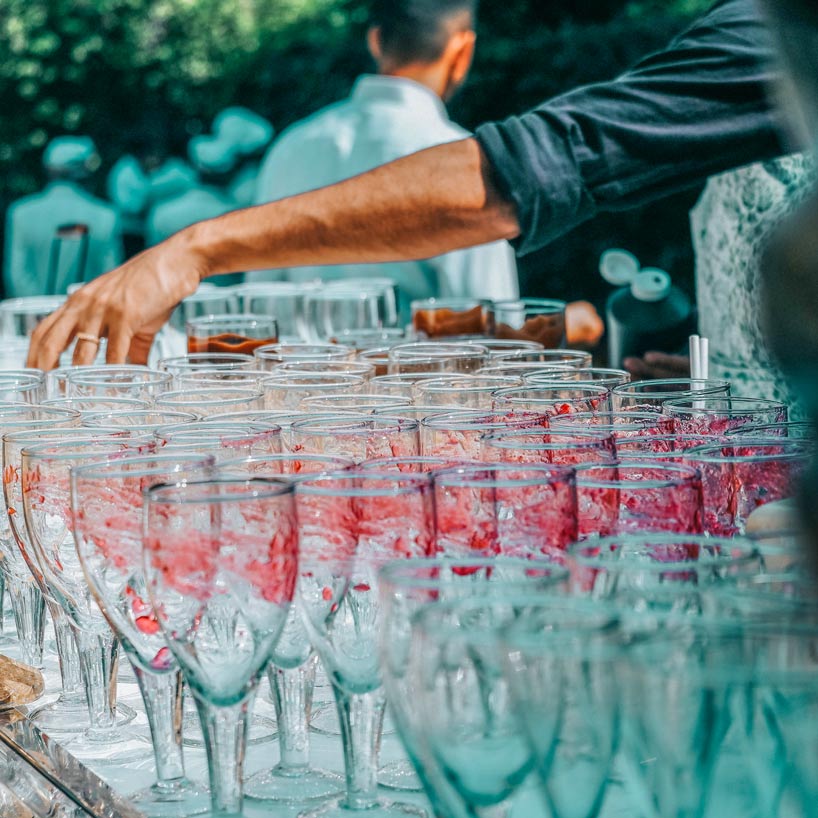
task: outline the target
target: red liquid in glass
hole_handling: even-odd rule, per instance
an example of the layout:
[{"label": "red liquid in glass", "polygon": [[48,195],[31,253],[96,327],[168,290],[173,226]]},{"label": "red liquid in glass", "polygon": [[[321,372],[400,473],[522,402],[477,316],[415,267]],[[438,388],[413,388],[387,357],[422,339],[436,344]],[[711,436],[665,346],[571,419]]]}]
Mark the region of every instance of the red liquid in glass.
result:
[{"label": "red liquid in glass", "polygon": [[278,337],[271,337],[263,339],[255,339],[233,333],[224,333],[210,337],[198,337],[194,336],[188,337],[188,353],[225,353],[252,354],[254,350],[263,345],[278,343]]}]

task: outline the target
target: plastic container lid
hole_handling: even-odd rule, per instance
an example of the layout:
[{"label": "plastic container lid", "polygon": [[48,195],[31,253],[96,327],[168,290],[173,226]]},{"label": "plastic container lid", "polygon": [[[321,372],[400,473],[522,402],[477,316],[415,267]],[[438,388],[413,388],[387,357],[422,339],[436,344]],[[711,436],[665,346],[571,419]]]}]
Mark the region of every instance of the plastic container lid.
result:
[{"label": "plastic container lid", "polygon": [[599,268],[600,273],[605,281],[615,286],[623,286],[629,284],[640,271],[640,261],[631,253],[622,249],[612,249],[603,253],[600,259]]},{"label": "plastic container lid", "polygon": [[665,299],[671,291],[672,283],[670,275],[666,272],[657,268],[645,268],[633,278],[630,289],[633,297],[641,302],[656,302]]}]

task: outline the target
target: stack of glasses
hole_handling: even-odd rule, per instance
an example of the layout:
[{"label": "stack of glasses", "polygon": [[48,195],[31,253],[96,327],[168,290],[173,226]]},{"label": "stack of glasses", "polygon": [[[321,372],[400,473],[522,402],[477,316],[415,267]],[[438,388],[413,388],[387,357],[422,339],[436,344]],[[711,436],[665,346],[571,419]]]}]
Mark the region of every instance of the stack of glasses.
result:
[{"label": "stack of glasses", "polygon": [[[424,340],[384,349],[386,373],[353,346],[320,342],[261,345],[253,353],[194,353],[146,367],[70,367],[50,373],[8,372],[0,378],[5,510],[0,521],[1,570],[18,634],[3,636],[31,666],[52,662],[44,646],[46,613],[53,622],[63,682],[60,697],[32,708],[28,716],[88,764],[139,761],[147,749],[130,711],[116,702],[119,650],[129,660],[144,700],[155,755],[157,783],[130,798],[147,816],[241,815],[244,796],[305,816],[398,815],[505,818],[519,799],[530,816],[592,818],[614,801],[636,816],[813,815],[818,794],[818,598],[794,529],[791,498],[814,453],[807,428],[789,422],[784,404],[731,397],[729,383],[717,381],[630,382],[627,373],[589,368],[586,353],[522,346]],[[330,681],[340,724],[346,780],[310,765],[311,706],[318,664]],[[257,689],[268,678],[278,721],[279,762],[245,780],[243,765]],[[185,778],[181,710],[184,687],[196,704],[209,764],[210,790]],[[386,705],[408,756],[380,770],[394,791],[423,787],[432,811],[416,796],[392,801],[379,786],[379,747]]]}]

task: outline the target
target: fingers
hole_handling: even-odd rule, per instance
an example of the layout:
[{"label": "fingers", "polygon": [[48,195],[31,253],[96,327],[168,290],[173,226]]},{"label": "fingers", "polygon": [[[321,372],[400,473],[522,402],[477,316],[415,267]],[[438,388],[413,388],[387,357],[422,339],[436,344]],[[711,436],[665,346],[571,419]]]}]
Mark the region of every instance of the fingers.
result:
[{"label": "fingers", "polygon": [[[124,322],[118,322],[110,327],[108,335],[108,342],[106,354],[106,362],[110,364],[125,363],[128,359],[129,352],[131,348],[133,335],[132,331],[128,325]],[[147,356],[144,361],[131,361],[134,363],[147,363]]]},{"label": "fingers", "polygon": [[59,357],[73,338],[77,328],[78,312],[76,304],[69,301],[60,308],[41,322],[32,334],[27,365],[44,370],[51,370],[59,364]]},{"label": "fingers", "polygon": [[138,333],[132,337],[127,357],[130,363],[137,364],[147,365],[151,349],[155,336],[154,334]]}]

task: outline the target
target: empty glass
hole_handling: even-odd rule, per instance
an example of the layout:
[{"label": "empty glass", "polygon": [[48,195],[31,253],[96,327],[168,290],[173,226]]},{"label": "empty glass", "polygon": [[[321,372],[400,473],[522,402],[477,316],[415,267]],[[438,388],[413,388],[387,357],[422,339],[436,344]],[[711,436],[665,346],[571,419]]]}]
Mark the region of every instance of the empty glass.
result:
[{"label": "empty glass", "polygon": [[107,365],[100,367],[83,367],[66,373],[65,396],[73,398],[99,397],[103,398],[116,397],[128,397],[143,400],[151,400],[171,388],[172,375],[165,371],[151,370],[147,368],[137,369],[130,367],[122,368]]},{"label": "empty glass", "polygon": [[398,302],[399,288],[394,280],[384,276],[359,276],[357,277],[344,277],[336,279],[331,279],[321,282],[321,286],[327,291],[361,291],[375,294],[384,306],[383,320],[385,327],[396,327],[401,319],[398,310]]},{"label": "empty glass", "polygon": [[386,395],[361,393],[353,395],[318,395],[302,399],[299,408],[308,413],[322,412],[336,414],[340,412],[373,413],[377,411],[386,412],[411,405],[411,399]]},{"label": "empty glass", "polygon": [[218,461],[235,458],[281,453],[281,429],[277,426],[237,422],[217,424],[200,422],[160,428],[154,433],[158,445],[158,449],[164,453],[177,452],[195,452],[212,455]]},{"label": "empty glass", "polygon": [[674,433],[672,420],[666,416],[656,412],[600,412],[596,413],[582,412],[561,415],[550,419],[549,426],[556,431],[569,432],[582,431],[607,432],[611,434],[615,441],[646,435],[668,435]]},{"label": "empty glass", "polygon": [[436,342],[417,342],[393,346],[388,352],[388,374],[399,374],[411,372],[469,373],[475,372],[485,365],[488,359],[488,350],[480,345]]},{"label": "empty glass", "polygon": [[545,349],[541,350],[515,350],[494,358],[491,365],[498,365],[506,363],[533,364],[541,364],[542,368],[555,365],[569,365],[579,368],[592,366],[592,356],[590,352],[570,349]]},{"label": "empty glass", "polygon": [[538,411],[551,416],[558,416],[589,412],[605,412],[610,410],[610,392],[606,387],[589,384],[549,384],[541,383],[501,389],[493,393],[493,406],[495,410],[517,409],[527,411]]},{"label": "empty glass", "polygon": [[180,411],[194,413],[202,418],[213,414],[233,411],[258,410],[265,408],[264,395],[260,388],[223,387],[192,390],[167,391],[156,398],[155,403],[157,411]]},{"label": "empty glass", "polygon": [[776,401],[746,398],[716,397],[697,397],[665,401],[662,405],[662,411],[674,420],[674,432],[682,434],[711,434],[724,435],[729,431],[745,425],[776,424],[788,421],[788,410],[784,404]]},{"label": "empty glass", "polygon": [[704,531],[715,535],[726,536],[744,532],[754,511],[765,504],[795,497],[801,477],[812,460],[814,449],[810,442],[786,439],[762,441],[750,438],[738,438],[729,445],[721,443],[688,449],[685,453],[684,462],[700,471],[702,479],[704,511]]},{"label": "empty glass", "polygon": [[304,300],[305,323],[308,338],[317,342],[346,343],[346,336],[348,332],[354,333],[361,330],[376,330],[388,324],[390,319],[386,293],[367,289],[359,289],[335,287],[306,294]]},{"label": "empty glass", "polygon": [[292,343],[307,340],[303,304],[305,294],[316,289],[319,283],[301,282],[280,282],[251,283],[237,286],[233,289],[238,299],[241,312],[270,316],[276,319],[281,342]]},{"label": "empty glass", "polygon": [[611,390],[620,385],[629,383],[631,379],[630,373],[623,370],[591,367],[580,368],[564,365],[560,368],[544,369],[540,372],[532,372],[526,375],[526,382],[533,384],[550,381],[568,381],[584,383],[590,383],[606,387]]},{"label": "empty glass", "polygon": [[425,810],[406,804],[381,802],[377,790],[377,758],[385,702],[377,652],[381,623],[378,599],[378,571],[388,560],[427,556],[434,548],[431,478],[423,474],[371,473],[347,473],[300,482],[296,487],[299,514],[300,556],[299,598],[307,628],[332,683],[341,723],[347,785],[345,799],[303,814],[307,816],[340,816],[359,811],[375,816],[403,814],[425,816]]},{"label": "empty glass", "polygon": [[23,402],[31,404],[38,404],[45,396],[44,374],[40,372],[29,370],[6,370],[0,372],[0,402]]},{"label": "empty glass", "polygon": [[349,374],[321,374],[317,373],[303,374],[289,372],[285,373],[273,373],[263,382],[265,409],[276,410],[297,411],[304,399],[318,395],[342,395],[347,396],[357,394],[364,390],[366,382],[362,377]]},{"label": "empty glass", "polygon": [[360,376],[367,380],[375,375],[375,365],[362,361],[343,360],[339,361],[299,361],[276,364],[268,373],[272,375],[288,373],[304,374],[339,374]]},{"label": "empty glass", "polygon": [[614,388],[612,392],[612,404],[614,411],[630,410],[643,411],[661,411],[663,401],[701,396],[712,397],[730,397],[730,383],[725,380],[683,379],[669,379],[649,380],[623,384]]},{"label": "empty glass", "polygon": [[494,301],[494,310],[496,325],[496,334],[500,338],[535,341],[546,348],[556,348],[564,346],[566,341],[565,308],[567,303],[558,300],[525,298],[517,300]]},{"label": "empty glass", "polygon": [[413,400],[420,405],[438,405],[488,411],[492,408],[492,393],[499,389],[522,385],[522,378],[472,375],[461,375],[454,377],[422,380],[411,386]]},{"label": "empty glass", "polygon": [[470,298],[433,298],[411,302],[411,306],[413,330],[418,338],[433,338],[467,336],[492,336],[496,333],[492,301]]},{"label": "empty glass", "polygon": [[574,469],[543,464],[489,463],[474,466],[470,465],[434,472],[435,517],[438,553],[461,558],[471,555],[484,556],[527,556],[562,551],[577,539],[577,498]]},{"label": "empty glass", "polygon": [[258,364],[254,356],[236,353],[193,353],[183,356],[162,359],[158,361],[157,368],[169,372],[175,377],[181,374],[204,370],[215,372],[224,372],[236,370],[246,370],[255,369]]},{"label": "empty glass", "polygon": [[306,363],[310,362],[354,360],[355,350],[351,347],[340,344],[330,343],[292,343],[286,344],[280,343],[262,346],[255,349],[253,353],[256,359],[256,363],[260,368],[271,370],[278,364],[292,362]]},{"label": "empty glass", "polygon": [[194,293],[184,299],[174,311],[170,320],[171,325],[182,333],[187,322],[197,317],[211,315],[218,315],[239,312],[239,302],[233,288],[220,287],[204,281]]},{"label": "empty glass", "polygon": [[582,463],[611,464],[617,460],[617,453],[613,437],[603,433],[583,432],[563,433],[547,431],[534,431],[527,429],[507,429],[486,435],[481,438],[481,459],[488,462],[529,463],[548,463],[556,465],[576,465]]},{"label": "empty glass", "polygon": [[352,414],[335,417],[315,417],[293,423],[284,444],[291,451],[347,457],[356,463],[376,457],[387,456],[411,456],[419,454],[418,425],[416,421],[364,415],[357,416]]},{"label": "empty glass", "polygon": [[388,374],[374,376],[369,383],[368,387],[373,393],[403,397],[414,399],[414,385],[424,381],[433,380],[440,378],[440,372],[412,372],[396,374]]},{"label": "empty glass", "polygon": [[61,306],[66,300],[65,295],[43,295],[6,299],[0,302],[0,335],[28,338],[41,321]]},{"label": "empty glass", "polygon": [[119,639],[136,677],[144,703],[153,742],[157,782],[146,790],[130,795],[130,800],[147,815],[167,817],[197,814],[206,810],[209,802],[208,795],[186,780],[182,751],[181,721],[182,683],[178,665],[169,651],[159,627],[157,616],[148,598],[142,564],[142,539],[143,493],[148,487],[169,481],[206,478],[211,475],[213,459],[196,453],[118,458],[73,468],[71,476],[71,490],[77,553],[91,592],[110,626]]},{"label": "empty glass", "polygon": [[119,410],[89,414],[82,416],[82,426],[109,430],[125,430],[134,433],[143,433],[152,434],[159,427],[198,421],[200,417],[192,412],[175,411],[155,409],[145,410]]},{"label": "empty glass", "polygon": [[242,767],[246,744],[248,720],[257,687],[284,625],[293,598],[298,571],[298,543],[292,484],[273,480],[216,480],[194,483],[156,486],[148,490],[144,523],[144,568],[148,593],[156,619],[192,693],[199,713],[207,749],[213,815],[241,815],[242,811]]},{"label": "empty glass", "polygon": [[689,466],[655,462],[624,461],[617,465],[577,465],[576,470],[578,509],[578,526],[580,538],[643,531],[661,531],[699,533],[703,530],[702,482],[698,472]]},{"label": "empty glass", "polygon": [[188,353],[202,353],[211,354],[227,353],[250,354],[258,347],[278,342],[278,328],[275,318],[270,316],[242,313],[244,314],[209,315],[191,319],[186,324],[187,343]]}]

